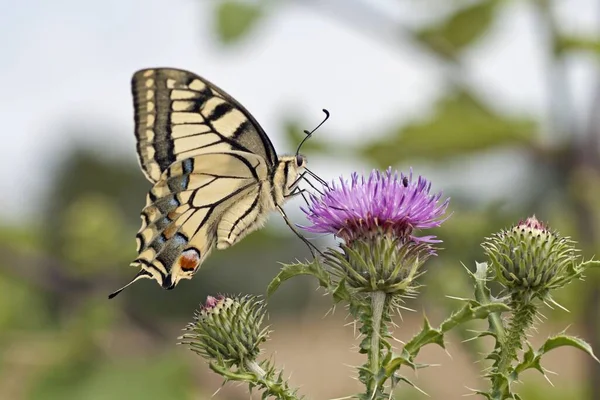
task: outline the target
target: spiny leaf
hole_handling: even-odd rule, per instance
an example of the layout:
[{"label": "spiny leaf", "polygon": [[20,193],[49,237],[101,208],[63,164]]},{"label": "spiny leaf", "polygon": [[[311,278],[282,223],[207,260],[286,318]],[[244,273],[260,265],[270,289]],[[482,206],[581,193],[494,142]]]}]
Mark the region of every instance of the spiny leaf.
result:
[{"label": "spiny leaf", "polygon": [[544,375],[545,375],[544,371],[540,363],[541,359],[541,355],[537,354],[529,344],[527,344],[528,349],[524,352],[523,356],[523,360],[515,367],[515,373],[518,374],[527,369],[535,369]]},{"label": "spiny leaf", "polygon": [[411,369],[416,370],[417,368],[416,364],[412,360],[413,357],[407,352],[403,350],[401,355],[396,355],[386,364],[384,366],[385,376],[389,377],[393,376],[396,371],[403,365],[409,366]]},{"label": "spiny leaf", "polygon": [[255,25],[262,13],[261,9],[258,5],[246,2],[231,0],[221,2],[217,9],[217,32],[221,40],[226,43],[231,43],[240,39],[252,29]]},{"label": "spiny leaf", "polygon": [[438,330],[432,328],[427,318],[425,316],[423,327],[421,331],[407,342],[404,348],[409,354],[413,357],[417,355],[421,347],[427,344],[432,343],[436,343],[444,349],[443,334]]},{"label": "spiny leaf", "polygon": [[589,268],[600,268],[600,260],[587,260],[589,261],[582,262],[578,267],[583,270],[585,270]]},{"label": "spiny leaf", "polygon": [[407,378],[403,376],[399,375],[394,375],[392,378],[392,388],[396,387],[400,382],[404,382],[408,384],[417,390],[421,393],[427,396],[427,395],[428,394],[418,387],[411,381]]},{"label": "spiny leaf", "polygon": [[588,343],[581,339],[573,336],[561,334],[551,337],[543,344],[537,352],[541,355],[546,353],[549,351],[559,347],[568,346],[574,347],[579,349],[585,352],[591,356],[595,361],[600,362],[594,353],[592,348]]},{"label": "spiny leaf", "polygon": [[444,333],[459,325],[475,319],[483,319],[488,317],[492,313],[498,313],[510,311],[510,307],[503,303],[498,302],[481,305],[475,301],[471,301],[466,304],[460,310],[455,312],[440,325],[440,331]]},{"label": "spiny leaf", "polygon": [[550,351],[559,347],[568,346],[577,348],[585,352],[598,362],[600,362],[596,356],[595,356],[591,347],[588,343],[579,338],[563,334],[550,337],[536,352],[529,346],[528,350],[524,353],[523,359],[515,368],[515,373],[518,374],[528,369],[535,369],[544,375],[545,373],[541,365],[541,359],[543,355]]},{"label": "spiny leaf", "polygon": [[[487,278],[489,265],[486,263],[476,263],[476,272],[470,274],[475,282],[475,299],[480,303],[484,305],[487,304],[498,304],[495,299],[491,294],[491,292],[487,285]],[[489,330],[497,340],[504,338],[505,332],[503,322],[500,316],[500,311],[498,312],[491,312],[488,316]]]},{"label": "spiny leaf", "polygon": [[271,296],[279,287],[283,282],[295,276],[302,275],[312,275],[318,279],[320,285],[326,288],[330,288],[330,281],[329,276],[318,261],[316,259],[307,264],[301,263],[284,264],[281,270],[270,283],[267,288],[267,296]]},{"label": "spiny leaf", "polygon": [[476,271],[474,272],[468,271],[471,276],[475,282],[475,298],[479,303],[484,304],[490,303],[492,298],[491,292],[486,283],[488,275],[488,263],[480,263],[476,262]]},{"label": "spiny leaf", "polygon": [[332,293],[334,302],[337,303],[341,301],[350,301],[351,294],[350,293],[347,288],[345,284],[345,280],[343,279],[342,278],[336,286]]}]

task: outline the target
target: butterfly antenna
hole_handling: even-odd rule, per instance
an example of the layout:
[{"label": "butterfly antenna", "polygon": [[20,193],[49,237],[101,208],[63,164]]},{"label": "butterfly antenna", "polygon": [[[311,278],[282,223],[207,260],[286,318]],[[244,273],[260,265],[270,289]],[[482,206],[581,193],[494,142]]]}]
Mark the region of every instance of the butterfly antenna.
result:
[{"label": "butterfly antenna", "polygon": [[111,299],[115,297],[125,289],[135,282],[140,279],[148,278],[152,278],[152,275],[147,271],[142,269],[141,271],[136,274],[134,278],[127,284],[122,287],[109,295],[107,299]]},{"label": "butterfly antenna", "polygon": [[305,142],[306,140],[310,138],[313,133],[317,130],[327,121],[330,116],[330,114],[328,110],[325,109],[321,110],[325,113],[325,117],[312,131],[304,130],[305,135],[306,134],[305,138],[301,141],[297,149],[296,155],[298,155],[302,146]]}]

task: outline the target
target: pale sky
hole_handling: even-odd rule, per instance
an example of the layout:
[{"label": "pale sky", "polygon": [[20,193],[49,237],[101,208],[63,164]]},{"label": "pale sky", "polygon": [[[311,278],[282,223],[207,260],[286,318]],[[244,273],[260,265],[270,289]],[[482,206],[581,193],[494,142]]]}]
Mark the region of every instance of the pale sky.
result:
[{"label": "pale sky", "polygon": [[[0,0],[0,46],[2,50],[0,104],[4,148],[0,160],[0,219],[12,220],[22,216],[32,216],[54,166],[67,149],[77,143],[83,143],[109,155],[116,154],[135,160],[132,103],[129,84],[132,73],[141,67],[166,66],[188,69],[213,81],[235,97],[251,111],[272,139],[279,153],[292,152],[296,146],[281,139],[280,129],[285,115],[297,115],[312,126],[322,118],[321,109],[328,108],[331,114],[327,129],[339,139],[355,141],[426,113],[434,100],[442,93],[440,68],[432,57],[420,52],[394,32],[393,25],[379,25],[382,36],[364,34],[372,28],[367,20],[360,30],[340,22],[331,14],[335,4],[346,4],[343,0],[311,1],[282,1],[243,43],[224,49],[216,42],[213,27],[213,1],[191,0],[112,0],[92,1],[70,0]],[[510,2],[488,36],[467,54],[469,79],[483,84],[481,93],[504,111],[544,115],[546,108],[543,54],[533,15],[525,2]],[[561,25],[572,32],[599,34],[600,8],[595,0],[558,0]],[[372,0],[371,12],[381,12],[407,25],[426,19],[439,0]],[[571,75],[579,113],[587,112],[594,82],[591,57],[573,59],[574,71]],[[315,166],[324,177],[330,178],[357,168],[368,171],[371,167],[346,160],[338,163],[336,168],[321,168],[327,161],[320,158]],[[91,127],[79,133],[95,132],[95,137],[82,137],[66,128]],[[466,171],[475,178],[487,171]]]}]

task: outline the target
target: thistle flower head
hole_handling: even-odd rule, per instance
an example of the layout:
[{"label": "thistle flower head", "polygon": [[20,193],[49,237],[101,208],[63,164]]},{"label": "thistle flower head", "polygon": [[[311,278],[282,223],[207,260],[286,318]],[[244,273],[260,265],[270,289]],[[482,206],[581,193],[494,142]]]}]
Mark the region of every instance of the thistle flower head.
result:
[{"label": "thistle flower head", "polygon": [[414,241],[433,243],[437,242],[434,236],[417,237],[412,235],[414,230],[438,227],[443,222],[442,218],[449,203],[449,198],[440,204],[442,193],[430,194],[431,184],[421,176],[414,181],[412,171],[407,175],[396,173],[389,168],[384,172],[373,170],[367,179],[353,172],[350,182],[340,178],[339,183],[333,182],[332,185],[324,188],[325,192],[321,197],[311,196],[311,204],[303,210],[311,224],[303,228],[309,232],[320,233],[331,233],[343,239],[348,244],[357,239],[371,238],[382,234],[397,237],[409,237]]},{"label": "thistle flower head", "polygon": [[254,296],[232,297],[220,295],[216,297],[208,296],[206,301],[196,312],[193,320],[186,328],[187,333],[180,337],[181,343],[189,345],[191,350],[212,361],[216,361],[234,365],[243,365],[245,361],[254,360],[260,352],[260,346],[267,338],[269,329],[261,327],[265,314],[264,303]]},{"label": "thistle flower head", "polygon": [[324,187],[324,192],[320,197],[312,196],[308,209],[303,209],[311,225],[302,228],[310,232],[334,234],[345,242],[340,246],[342,251],[329,250],[325,253],[327,262],[338,276],[352,287],[362,291],[382,291],[392,294],[406,294],[414,292],[414,279],[420,275],[419,269],[427,258],[436,253],[433,244],[440,242],[433,236],[414,236],[415,230],[439,227],[442,221],[450,199],[440,202],[442,193],[430,194],[431,185],[423,176],[413,180],[412,170],[408,175],[396,173],[389,168],[384,172],[374,171],[366,178],[353,173],[350,182],[343,179]]},{"label": "thistle flower head", "polygon": [[509,229],[501,231],[488,238],[482,245],[493,266],[495,280],[499,281],[511,295],[521,298],[531,299],[535,297],[546,298],[550,290],[562,287],[581,275],[582,270],[577,267],[576,262],[579,258],[573,241],[550,230],[533,216]]}]

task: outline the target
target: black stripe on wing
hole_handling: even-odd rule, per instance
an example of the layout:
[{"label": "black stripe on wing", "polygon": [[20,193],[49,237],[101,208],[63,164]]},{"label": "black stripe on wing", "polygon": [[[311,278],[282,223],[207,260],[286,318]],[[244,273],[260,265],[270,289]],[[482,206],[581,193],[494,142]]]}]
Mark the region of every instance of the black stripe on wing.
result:
[{"label": "black stripe on wing", "polygon": [[[238,154],[232,153],[226,154],[241,162],[248,170],[248,176],[222,175],[199,172],[196,160],[201,157],[207,160],[220,154],[203,155],[191,160],[185,160],[173,163],[165,173],[163,180],[157,183],[148,194],[147,206],[141,212],[142,226],[136,237],[138,256],[133,265],[151,265],[153,269],[167,275],[176,261],[181,264],[182,253],[191,249],[202,255],[206,255],[215,244],[216,239],[215,230],[221,216],[231,205],[237,196],[244,196],[245,192],[256,189],[259,185],[258,175],[249,161]],[[221,195],[209,191],[213,191],[212,187],[221,179],[232,180],[231,190]],[[197,248],[192,244],[196,242],[202,243],[203,248]],[[196,235],[203,235],[200,240],[196,239]],[[199,255],[191,258],[200,260]],[[197,186],[191,186],[192,181]],[[205,227],[204,231],[200,232]]]},{"label": "black stripe on wing", "polygon": [[240,223],[244,221],[244,219],[250,215],[258,206],[260,208],[259,209],[257,213],[260,214],[261,212],[259,198],[260,200],[260,187],[255,197],[249,208],[245,210],[243,214],[239,217],[237,219],[232,225],[227,236],[228,239],[230,239],[234,231]]},{"label": "black stripe on wing", "polygon": [[137,148],[138,156],[142,169],[150,181],[157,182],[162,172],[178,159],[187,158],[199,152],[237,150],[257,154],[264,158],[270,171],[278,160],[272,144],[260,125],[242,105],[214,84],[190,72],[173,69],[150,69],[136,72],[132,80],[132,89],[134,101]]}]

